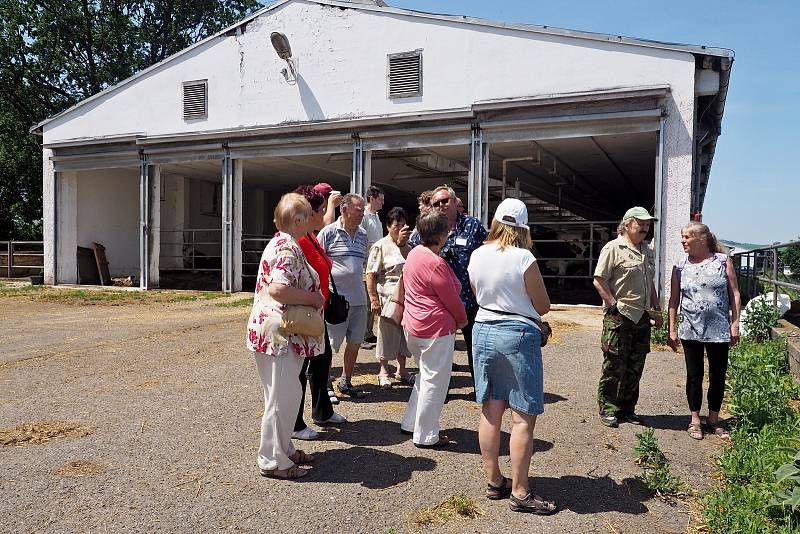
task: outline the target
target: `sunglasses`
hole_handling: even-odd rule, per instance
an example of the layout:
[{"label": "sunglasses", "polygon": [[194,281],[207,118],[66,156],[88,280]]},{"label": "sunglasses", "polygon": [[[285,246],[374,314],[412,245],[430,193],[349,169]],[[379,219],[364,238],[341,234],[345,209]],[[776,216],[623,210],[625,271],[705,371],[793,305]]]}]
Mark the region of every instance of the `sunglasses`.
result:
[{"label": "sunglasses", "polygon": [[448,204],[451,199],[449,198],[445,198],[431,203],[432,206],[437,208],[442,206],[443,205]]}]

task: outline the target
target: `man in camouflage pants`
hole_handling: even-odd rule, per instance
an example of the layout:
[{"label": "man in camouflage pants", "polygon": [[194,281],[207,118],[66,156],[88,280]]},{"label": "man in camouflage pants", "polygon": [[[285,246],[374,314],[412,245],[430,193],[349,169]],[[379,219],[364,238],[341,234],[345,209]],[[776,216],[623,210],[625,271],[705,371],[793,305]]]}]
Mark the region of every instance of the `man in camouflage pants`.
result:
[{"label": "man in camouflage pants", "polygon": [[654,219],[644,207],[634,207],[627,211],[618,228],[618,237],[605,245],[601,251],[594,275],[594,285],[605,304],[601,342],[604,358],[598,389],[598,400],[601,422],[608,427],[617,427],[620,421],[641,424],[641,419],[634,413],[639,394],[639,384],[650,347],[650,310],[657,327],[662,324],[658,298],[654,283],[655,265],[653,251],[643,242]]}]

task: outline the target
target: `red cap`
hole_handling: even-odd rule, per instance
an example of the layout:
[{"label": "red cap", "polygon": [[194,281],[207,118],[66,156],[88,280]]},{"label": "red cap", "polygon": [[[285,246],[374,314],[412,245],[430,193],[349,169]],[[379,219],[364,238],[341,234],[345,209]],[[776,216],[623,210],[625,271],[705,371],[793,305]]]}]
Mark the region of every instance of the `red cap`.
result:
[{"label": "red cap", "polygon": [[318,192],[324,196],[328,196],[333,189],[333,188],[330,184],[323,182],[316,184],[313,189]]}]

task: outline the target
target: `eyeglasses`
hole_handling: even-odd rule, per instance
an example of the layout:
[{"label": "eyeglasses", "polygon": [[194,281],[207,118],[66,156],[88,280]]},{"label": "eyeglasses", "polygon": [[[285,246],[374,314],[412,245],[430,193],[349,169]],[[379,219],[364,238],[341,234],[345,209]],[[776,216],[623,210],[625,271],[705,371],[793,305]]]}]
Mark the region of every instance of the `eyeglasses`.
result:
[{"label": "eyeglasses", "polygon": [[432,203],[431,205],[436,208],[440,207],[445,204],[448,204],[451,199],[448,197],[449,198],[444,198]]}]

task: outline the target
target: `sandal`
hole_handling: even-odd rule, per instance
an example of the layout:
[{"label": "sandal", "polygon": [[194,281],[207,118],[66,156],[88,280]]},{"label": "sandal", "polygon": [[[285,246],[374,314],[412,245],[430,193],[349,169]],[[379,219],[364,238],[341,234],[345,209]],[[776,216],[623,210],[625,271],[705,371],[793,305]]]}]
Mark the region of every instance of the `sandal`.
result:
[{"label": "sandal", "polygon": [[547,500],[540,496],[529,493],[523,498],[519,498],[511,494],[510,497],[509,508],[513,511],[517,512],[532,513],[538,515],[551,515],[557,511],[557,507],[555,502],[551,500]]},{"label": "sandal", "polygon": [[284,480],[295,480],[303,477],[309,474],[309,470],[300,468],[297,464],[290,468],[282,470],[275,469],[269,470],[261,469],[260,472],[261,476],[268,478]]},{"label": "sandal", "polygon": [[503,476],[503,479],[500,485],[496,486],[490,483],[487,483],[486,494],[486,498],[492,500],[501,500],[509,497],[512,491],[511,480]]},{"label": "sandal", "polygon": [[716,423],[707,423],[708,428],[710,433],[712,433],[721,439],[729,439],[730,435],[729,431],[725,428],[717,421]]},{"label": "sandal", "polygon": [[701,424],[697,423],[693,423],[688,426],[687,431],[690,437],[696,440],[702,440],[704,435],[703,429]]},{"label": "sandal", "polygon": [[310,464],[314,462],[315,458],[314,454],[309,454],[298,448],[293,455],[289,456],[289,459],[293,461],[294,463],[299,465],[306,464]]},{"label": "sandal", "polygon": [[379,375],[378,378],[378,384],[381,389],[383,389],[388,390],[392,388],[392,382],[388,376],[384,375]]}]

